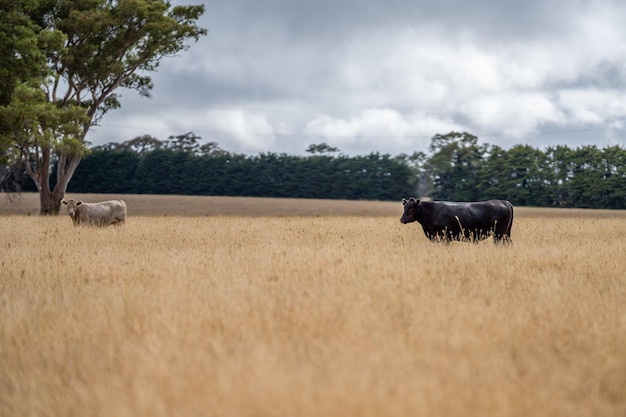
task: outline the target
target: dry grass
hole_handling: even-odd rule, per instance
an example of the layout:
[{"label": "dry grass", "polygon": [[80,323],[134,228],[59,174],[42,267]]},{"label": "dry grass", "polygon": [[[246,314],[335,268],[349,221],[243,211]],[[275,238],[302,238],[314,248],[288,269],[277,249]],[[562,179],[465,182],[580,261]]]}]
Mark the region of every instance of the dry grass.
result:
[{"label": "dry grass", "polygon": [[[392,214],[313,216],[291,209],[297,216],[243,216],[198,216],[185,216],[133,215],[133,201],[127,198],[130,217],[125,227],[100,229],[74,228],[69,218],[14,215],[0,216],[0,416],[172,416],[454,416],[624,416],[626,412],[626,222],[621,213],[550,211],[551,219],[532,210],[516,210],[512,247],[455,243],[448,247],[429,244],[416,224],[400,225],[401,203]],[[150,197],[162,208],[168,205],[162,198]],[[290,201],[273,201],[284,210]],[[371,203],[378,210],[390,203]],[[323,208],[334,202],[313,202]],[[234,199],[234,206],[247,201]]]},{"label": "dry grass", "polygon": [[[401,195],[397,202],[341,200],[300,199],[202,196],[175,196],[112,194],[87,194],[69,193],[64,197],[89,202],[95,202],[113,199],[124,199],[128,205],[128,215],[133,216],[212,216],[216,215],[239,216],[387,216],[400,218],[402,212]],[[515,215],[525,217],[567,217],[626,218],[626,210],[600,210],[515,207]],[[0,215],[39,215],[39,195],[34,193],[26,193],[10,195],[0,193]],[[61,212],[65,214],[63,207]]]}]

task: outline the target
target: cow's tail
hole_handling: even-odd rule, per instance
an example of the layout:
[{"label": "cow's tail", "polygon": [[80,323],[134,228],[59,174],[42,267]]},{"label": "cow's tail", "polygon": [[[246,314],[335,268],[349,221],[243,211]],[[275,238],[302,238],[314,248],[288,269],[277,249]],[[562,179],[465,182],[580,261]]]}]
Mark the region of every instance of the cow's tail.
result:
[{"label": "cow's tail", "polygon": [[127,205],[125,201],[120,199],[121,206],[123,207],[123,217],[120,222],[120,223],[124,223],[126,222],[127,214]]},{"label": "cow's tail", "polygon": [[508,219],[508,223],[506,229],[506,233],[509,239],[510,239],[511,230],[513,222],[514,212],[513,206],[508,200],[504,200],[505,205],[509,208],[510,214]]}]

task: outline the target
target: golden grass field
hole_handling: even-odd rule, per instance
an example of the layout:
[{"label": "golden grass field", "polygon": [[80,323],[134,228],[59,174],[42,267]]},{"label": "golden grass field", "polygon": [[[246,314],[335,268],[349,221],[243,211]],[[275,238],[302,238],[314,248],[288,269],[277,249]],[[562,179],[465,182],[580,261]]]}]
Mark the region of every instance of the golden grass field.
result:
[{"label": "golden grass field", "polygon": [[[490,239],[477,245],[455,242],[448,246],[430,244],[417,224],[401,225],[402,203],[161,196],[121,196],[127,201],[129,216],[126,226],[105,228],[73,227],[68,216],[40,217],[35,195],[24,195],[17,206],[0,197],[0,416],[521,416],[626,416],[626,212],[516,208],[511,247],[493,245]],[[120,196],[68,195],[92,202]]]}]

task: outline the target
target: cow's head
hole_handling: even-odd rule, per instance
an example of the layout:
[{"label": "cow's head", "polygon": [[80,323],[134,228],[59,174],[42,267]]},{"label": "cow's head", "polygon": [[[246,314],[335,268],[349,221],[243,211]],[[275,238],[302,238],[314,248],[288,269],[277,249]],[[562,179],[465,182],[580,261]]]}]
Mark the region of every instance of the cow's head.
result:
[{"label": "cow's head", "polygon": [[82,204],[82,201],[72,200],[74,199],[67,200],[63,199],[62,202],[63,204],[67,205],[67,210],[69,215],[74,219],[76,214],[77,208],[79,206]]},{"label": "cow's head", "polygon": [[417,221],[417,211],[420,204],[420,200],[413,197],[411,197],[407,200],[402,198],[402,202],[404,206],[404,212],[400,220],[400,222],[404,224],[412,222]]}]

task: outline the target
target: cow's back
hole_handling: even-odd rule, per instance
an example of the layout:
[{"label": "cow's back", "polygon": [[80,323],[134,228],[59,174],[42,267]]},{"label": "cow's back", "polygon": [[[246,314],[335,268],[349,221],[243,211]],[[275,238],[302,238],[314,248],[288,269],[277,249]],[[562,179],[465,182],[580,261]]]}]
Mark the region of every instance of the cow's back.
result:
[{"label": "cow's back", "polygon": [[121,200],[112,200],[101,203],[107,208],[107,213],[110,224],[121,224],[125,222],[127,214],[127,206],[125,202]]},{"label": "cow's back", "polygon": [[125,223],[127,211],[126,203],[122,200],[111,200],[97,203],[84,203],[77,207],[79,215],[79,222],[87,225],[108,226],[114,224],[121,224]]},{"label": "cow's back", "polygon": [[508,206],[504,200],[489,200],[487,201],[466,203],[465,209],[458,211],[459,216],[463,216],[467,217],[465,224],[469,227],[486,231],[495,227],[500,224],[507,226],[510,222],[511,212],[510,203]]}]

